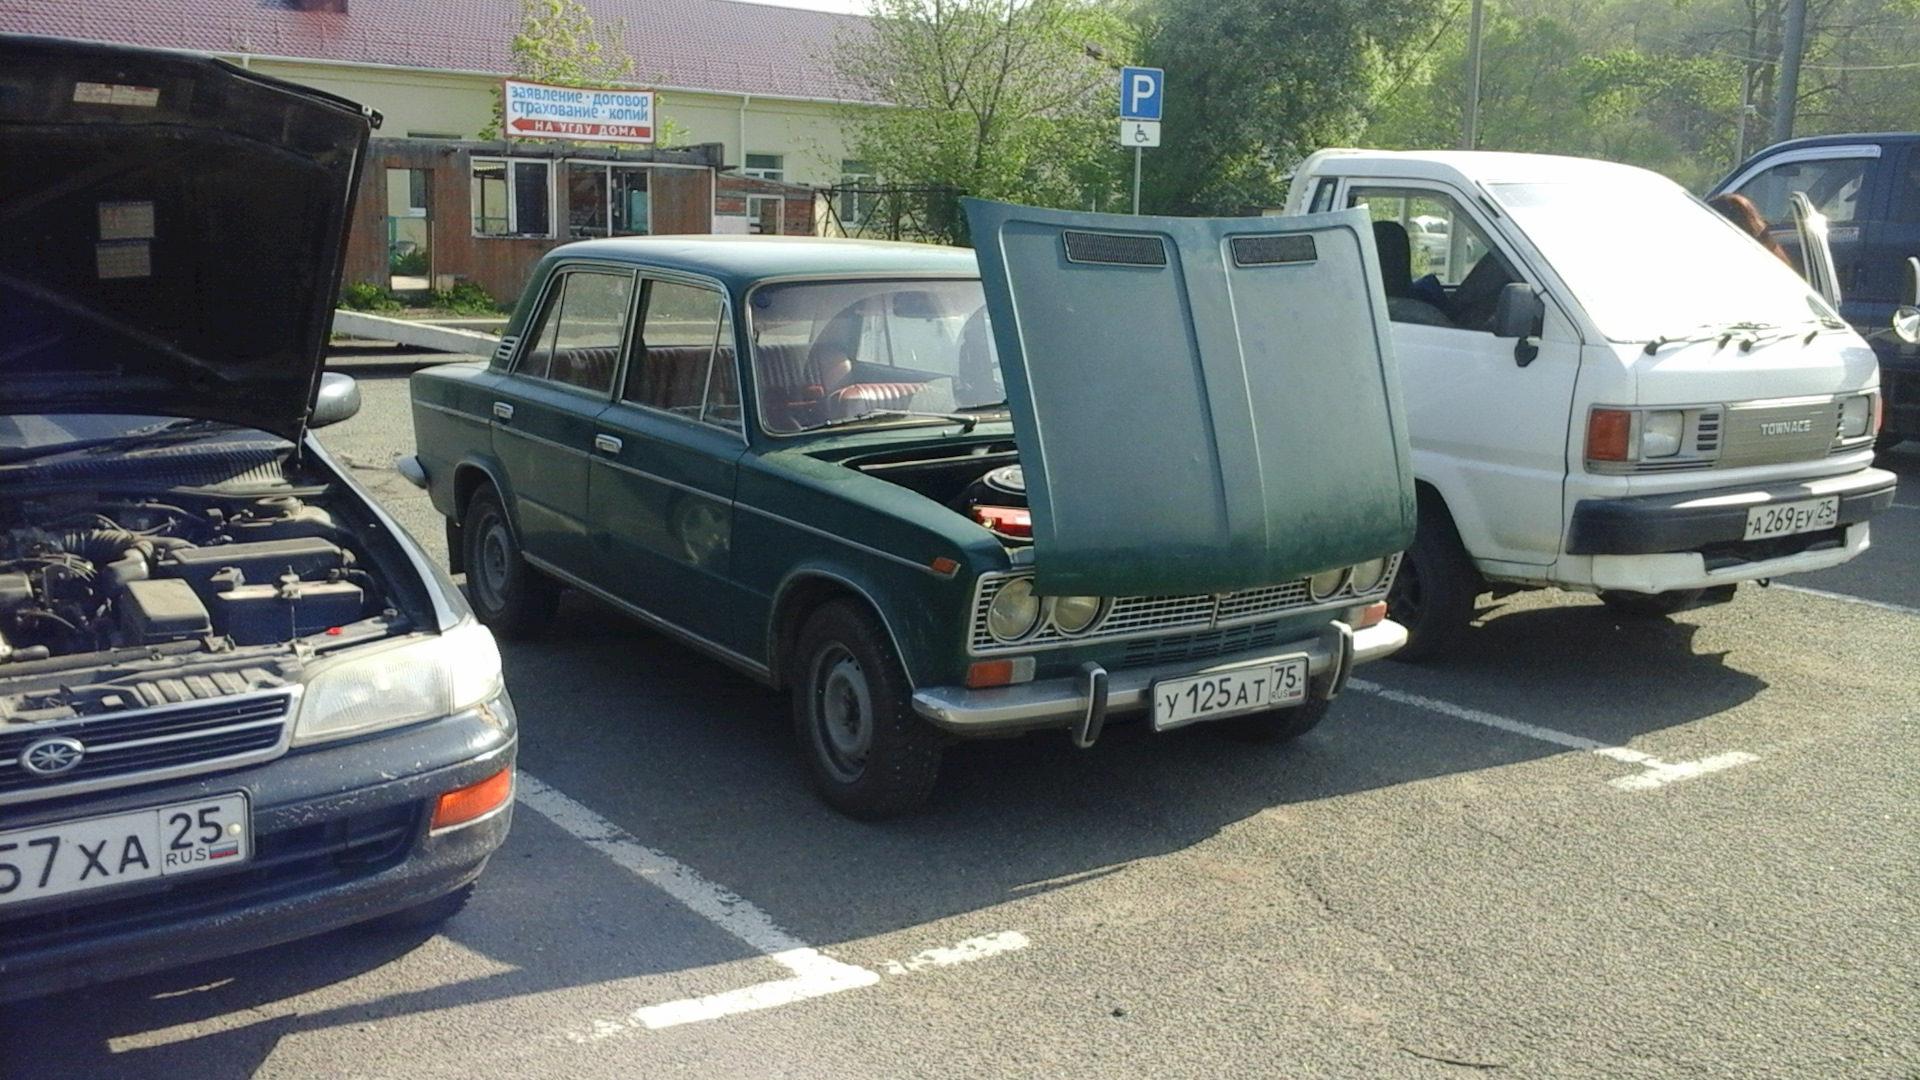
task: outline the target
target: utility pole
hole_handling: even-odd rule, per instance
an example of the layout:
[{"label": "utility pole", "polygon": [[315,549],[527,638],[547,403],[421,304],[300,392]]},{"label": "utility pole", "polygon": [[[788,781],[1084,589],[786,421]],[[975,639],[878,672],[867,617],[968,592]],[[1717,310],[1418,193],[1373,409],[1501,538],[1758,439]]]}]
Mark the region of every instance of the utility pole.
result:
[{"label": "utility pole", "polygon": [[1806,0],[1789,0],[1786,16],[1785,29],[1771,137],[1772,142],[1784,141],[1792,137],[1798,91],[1797,87],[1805,38]]},{"label": "utility pole", "polygon": [[1472,0],[1470,18],[1466,81],[1465,123],[1460,148],[1464,150],[1476,150],[1480,100],[1483,15],[1483,0]]}]

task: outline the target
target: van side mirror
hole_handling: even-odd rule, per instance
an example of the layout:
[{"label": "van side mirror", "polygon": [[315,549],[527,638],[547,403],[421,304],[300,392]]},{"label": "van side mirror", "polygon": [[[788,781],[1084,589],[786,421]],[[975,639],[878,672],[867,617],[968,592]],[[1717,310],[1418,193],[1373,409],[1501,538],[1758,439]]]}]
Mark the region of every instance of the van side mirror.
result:
[{"label": "van side mirror", "polygon": [[1910,256],[1906,261],[1907,294],[1909,302],[1896,309],[1892,318],[1892,325],[1895,335],[1909,344],[1920,344],[1920,256]]},{"label": "van side mirror", "polygon": [[323,372],[314,407],[308,422],[312,429],[346,420],[357,414],[361,406],[361,396],[357,383],[352,377],[340,372]]},{"label": "van side mirror", "polygon": [[1543,329],[1545,309],[1544,300],[1525,282],[1513,282],[1505,285],[1498,296],[1493,321],[1493,331],[1496,337],[1518,339],[1515,348],[1515,358],[1517,366],[1526,367],[1538,356],[1538,345],[1527,339],[1539,336]]}]

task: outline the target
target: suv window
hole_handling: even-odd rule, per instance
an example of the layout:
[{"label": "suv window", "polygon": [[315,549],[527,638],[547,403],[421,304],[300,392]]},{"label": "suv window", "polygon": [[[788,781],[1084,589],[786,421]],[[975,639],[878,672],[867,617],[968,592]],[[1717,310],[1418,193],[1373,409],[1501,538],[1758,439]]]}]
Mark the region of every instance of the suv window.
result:
[{"label": "suv window", "polygon": [[740,430],[741,424],[731,321],[723,293],[711,288],[653,280],[647,284],[641,330],[623,394],[625,400],[731,430]]},{"label": "suv window", "polygon": [[611,389],[626,329],[633,285],[632,275],[597,271],[572,271],[561,274],[549,294],[547,304],[533,337],[534,347],[524,353],[517,373],[566,384],[602,394]]},{"label": "suv window", "polygon": [[1772,225],[1790,224],[1793,219],[1789,203],[1793,192],[1804,192],[1819,211],[1834,223],[1855,221],[1858,217],[1858,202],[1872,157],[1846,157],[1786,162],[1766,169],[1755,175],[1737,190],[1751,200],[1764,218]]}]

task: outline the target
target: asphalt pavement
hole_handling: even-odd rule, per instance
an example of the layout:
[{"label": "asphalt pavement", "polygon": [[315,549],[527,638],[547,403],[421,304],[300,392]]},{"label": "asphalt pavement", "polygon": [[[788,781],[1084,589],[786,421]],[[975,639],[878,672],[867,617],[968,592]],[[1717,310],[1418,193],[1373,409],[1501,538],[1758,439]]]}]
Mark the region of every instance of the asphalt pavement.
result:
[{"label": "asphalt pavement", "polygon": [[[504,650],[524,740],[515,828],[468,910],[436,934],[347,931],[258,953],[14,1006],[0,1020],[0,1072],[12,1079],[236,1080],[240,1078],[1023,1077],[1351,1077],[1920,1078],[1920,662],[1920,443],[1881,455],[1904,484],[1867,554],[1843,568],[1741,589],[1734,602],[1652,622],[1623,619],[1585,595],[1535,591],[1493,604],[1458,661],[1429,668],[1382,662],[1365,667],[1320,728],[1291,745],[1250,747],[1202,727],[1163,735],[1119,725],[1088,752],[1048,736],[968,745],[954,751],[931,806],[916,818],[875,826],[838,817],[808,793],[782,698],[582,597],[568,595],[555,634]],[[431,504],[390,469],[412,446],[405,375],[438,356],[360,351],[336,364],[360,378],[367,406],[322,439],[438,557],[445,543]]]}]

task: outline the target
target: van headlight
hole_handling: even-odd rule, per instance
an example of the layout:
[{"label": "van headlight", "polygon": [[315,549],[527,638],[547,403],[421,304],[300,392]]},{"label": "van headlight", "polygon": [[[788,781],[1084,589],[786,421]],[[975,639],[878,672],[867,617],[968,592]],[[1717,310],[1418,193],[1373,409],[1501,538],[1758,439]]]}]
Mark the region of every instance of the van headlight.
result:
[{"label": "van headlight", "polygon": [[1004,585],[995,595],[989,606],[987,614],[987,628],[993,639],[1004,643],[1019,640],[1033,630],[1041,615],[1041,602],[1034,594],[1032,580],[1028,578],[1017,578]]},{"label": "van headlight", "polygon": [[1673,456],[1678,453],[1681,448],[1685,424],[1685,414],[1676,410],[1651,410],[1643,414],[1640,443],[1641,460]]},{"label": "van headlight", "polygon": [[1874,418],[1877,395],[1863,394],[1847,397],[1841,401],[1837,436],[1842,440],[1857,439],[1874,433]]},{"label": "van headlight", "polygon": [[491,633],[481,624],[470,621],[441,635],[403,639],[380,648],[362,649],[316,662],[308,672],[292,740],[294,745],[311,744],[451,715],[497,695],[503,686],[501,658]]}]

